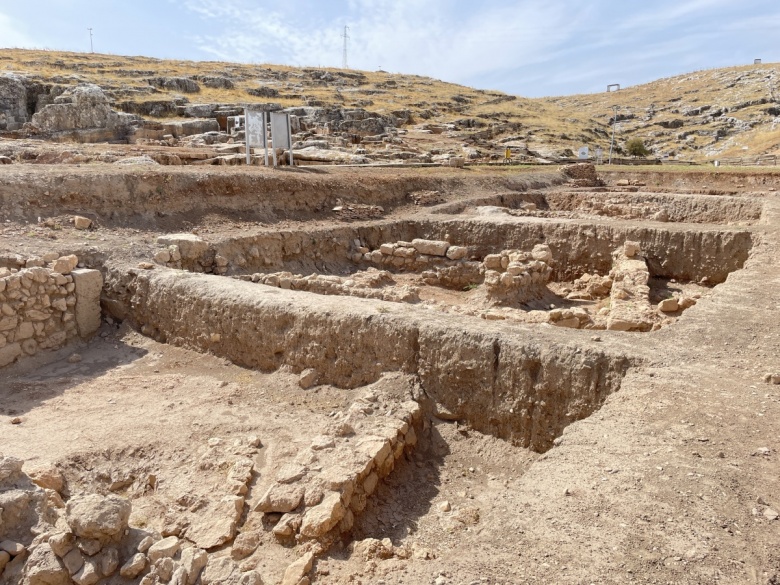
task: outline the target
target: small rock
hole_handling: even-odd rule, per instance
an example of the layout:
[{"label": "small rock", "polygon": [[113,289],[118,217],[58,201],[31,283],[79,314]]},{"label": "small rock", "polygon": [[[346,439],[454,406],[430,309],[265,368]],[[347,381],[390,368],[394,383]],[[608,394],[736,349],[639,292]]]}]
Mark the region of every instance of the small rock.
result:
[{"label": "small rock", "polygon": [[752,454],[755,456],[768,456],[772,453],[770,449],[766,447],[761,447],[763,448],[759,448]]},{"label": "small rock", "polygon": [[138,268],[146,270],[150,270],[154,269],[155,265],[153,263],[147,262],[141,262],[137,264]]},{"label": "small rock", "polygon": [[146,553],[149,549],[154,543],[154,539],[150,536],[147,536],[141,540],[137,547],[137,551],[141,553]]},{"label": "small rock", "polygon": [[640,251],[640,246],[639,242],[631,241],[626,241],[624,245],[624,252],[626,256],[630,258],[636,256]]},{"label": "small rock", "polygon": [[67,362],[73,364],[78,363],[82,361],[82,357],[79,353],[75,353],[73,354],[67,358]]},{"label": "small rock", "polygon": [[23,553],[26,549],[22,544],[9,540],[5,540],[0,543],[0,551],[4,551],[13,557],[17,556]]},{"label": "small rock", "polygon": [[658,309],[663,312],[673,312],[677,311],[679,307],[677,298],[673,297],[666,299],[662,300],[658,305]]},{"label": "small rock", "polygon": [[85,555],[89,556],[93,556],[97,554],[101,550],[102,546],[100,541],[95,539],[83,539],[78,542],[79,551],[80,549]]},{"label": "small rock", "polygon": [[75,228],[79,230],[85,230],[90,228],[93,222],[89,219],[81,216],[74,216],[73,220]]},{"label": "small rock", "polygon": [[777,511],[776,511],[771,508],[767,508],[763,513],[764,516],[767,520],[772,521],[777,520],[780,515],[779,515]]},{"label": "small rock", "polygon": [[314,438],[311,446],[312,450],[323,450],[330,449],[335,447],[335,442],[333,438],[326,436],[321,435]]},{"label": "small rock", "polygon": [[19,417],[15,417],[10,421],[12,425],[18,425],[22,423],[22,419]]},{"label": "small rock", "polygon": [[197,580],[201,571],[206,565],[208,561],[208,554],[203,550],[195,547],[191,547],[183,550],[181,554],[180,565],[186,570],[187,576],[187,585],[193,585]]},{"label": "small rock", "polygon": [[11,557],[6,551],[0,551],[0,573],[1,575],[3,571],[8,562],[10,561]]},{"label": "small rock", "polygon": [[178,551],[181,545],[179,538],[175,536],[170,536],[159,541],[153,544],[148,551],[149,560],[153,563],[162,558],[173,557]]},{"label": "small rock", "polygon": [[447,512],[451,511],[451,506],[449,502],[447,501],[443,501],[438,504],[438,508],[440,512]]},{"label": "small rock", "polygon": [[137,553],[122,566],[120,570],[120,575],[125,578],[134,579],[145,569],[147,561],[146,556],[141,553]]},{"label": "small rock", "polygon": [[73,549],[75,538],[73,534],[69,532],[61,532],[50,536],[48,542],[54,553],[61,558]]},{"label": "small rock", "polygon": [[318,375],[315,369],[310,368],[301,372],[299,380],[299,386],[303,389],[308,389],[312,387],[317,384],[318,379]]}]

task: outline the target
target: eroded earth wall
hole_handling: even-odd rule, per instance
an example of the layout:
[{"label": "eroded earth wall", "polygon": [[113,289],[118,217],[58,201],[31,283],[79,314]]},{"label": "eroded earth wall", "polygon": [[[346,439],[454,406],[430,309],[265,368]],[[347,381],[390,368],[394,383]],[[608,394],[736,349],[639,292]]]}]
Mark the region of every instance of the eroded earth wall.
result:
[{"label": "eroded earth wall", "polygon": [[321,382],[351,388],[377,381],[382,372],[397,371],[417,375],[426,395],[422,400],[441,417],[466,421],[475,428],[540,451],[546,450],[567,425],[596,411],[609,394],[617,390],[630,363],[628,357],[546,340],[531,339],[531,333],[480,322],[468,333],[456,325],[458,318],[405,308],[402,313],[391,304],[378,301],[337,297],[320,297],[218,277],[166,270],[109,271],[104,306],[112,316],[133,321],[144,333],[163,341],[214,353],[243,366],[270,371],[286,365],[297,370],[315,368]]}]

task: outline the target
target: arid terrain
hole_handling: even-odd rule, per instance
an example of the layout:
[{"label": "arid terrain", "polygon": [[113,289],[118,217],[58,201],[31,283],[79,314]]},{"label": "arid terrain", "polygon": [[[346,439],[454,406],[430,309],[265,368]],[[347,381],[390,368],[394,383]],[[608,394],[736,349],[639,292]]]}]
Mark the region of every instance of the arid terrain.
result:
[{"label": "arid terrain", "polygon": [[[366,158],[315,161],[277,168],[243,164],[242,137],[219,126],[225,110],[195,120],[200,133],[172,136],[190,117],[127,113],[140,104],[137,77],[157,75],[149,60],[137,59],[127,84],[112,85],[131,59],[84,56],[82,69],[55,65],[79,80],[54,79],[45,53],[2,51],[20,76],[23,59],[39,68],[5,84],[37,96],[31,120],[0,100],[6,123],[0,145],[8,160],[0,168],[0,585],[44,585],[639,584],[780,584],[780,486],[778,477],[780,356],[780,171],[772,167],[565,165],[523,150],[524,164],[493,164],[490,156],[469,157],[462,136],[395,123],[373,143],[377,113],[344,118],[344,108],[298,112],[297,150]],[[223,91],[246,91],[255,82],[202,71],[212,88],[182,64],[167,77],[204,83],[203,96],[225,106]],[[114,132],[151,132],[154,123],[165,136],[107,141]],[[545,109],[579,98],[516,101]],[[413,139],[419,147],[412,165],[386,153],[407,152]],[[502,149],[499,134],[482,137],[485,153]],[[292,98],[280,77],[278,101]],[[343,143],[354,133],[369,144]]]}]

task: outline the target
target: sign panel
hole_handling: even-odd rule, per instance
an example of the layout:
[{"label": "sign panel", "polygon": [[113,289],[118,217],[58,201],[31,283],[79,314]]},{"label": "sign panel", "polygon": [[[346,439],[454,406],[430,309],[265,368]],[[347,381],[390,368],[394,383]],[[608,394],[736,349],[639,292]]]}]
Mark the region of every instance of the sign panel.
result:
[{"label": "sign panel", "polygon": [[265,112],[246,110],[246,130],[246,141],[248,145],[259,147],[264,145],[264,131],[263,118]]},{"label": "sign panel", "polygon": [[289,128],[289,115],[285,113],[271,112],[271,133],[273,145],[274,148],[282,148],[289,149],[291,145],[291,138]]},{"label": "sign panel", "polygon": [[588,146],[584,146],[579,149],[578,154],[578,158],[581,160],[587,160],[589,157],[589,150]]}]

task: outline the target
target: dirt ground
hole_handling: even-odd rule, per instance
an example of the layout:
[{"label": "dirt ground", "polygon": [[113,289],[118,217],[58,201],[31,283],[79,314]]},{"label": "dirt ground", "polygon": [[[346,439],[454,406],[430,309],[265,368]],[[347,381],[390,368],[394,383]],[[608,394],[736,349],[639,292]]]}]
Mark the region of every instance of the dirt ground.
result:
[{"label": "dirt ground", "polygon": [[[426,412],[419,443],[380,485],[351,531],[318,557],[309,576],[315,584],[629,584],[780,583],[780,478],[778,474],[780,386],[765,382],[765,374],[780,374],[780,269],[780,197],[772,189],[778,179],[714,173],[700,177],[654,174],[645,178],[655,193],[685,188],[735,190],[733,197],[759,197],[763,210],[756,224],[736,226],[753,234],[753,245],[745,265],[715,287],[665,281],[653,290],[672,288],[702,297],[673,324],[651,333],[571,331],[571,344],[626,352],[633,361],[620,386],[592,416],[569,425],[548,452],[535,452],[473,429],[467,420],[444,420]],[[391,372],[367,388],[346,389],[324,384],[303,390],[291,368],[264,373],[240,367],[225,358],[157,342],[128,326],[106,321],[94,339],[35,357],[0,371],[0,452],[25,459],[26,469],[54,462],[66,476],[68,493],[117,493],[133,500],[131,525],[161,531],[184,511],[176,502],[222,494],[224,473],[234,455],[250,457],[256,466],[245,509],[251,511],[268,476],[322,430],[336,412],[346,410],[368,392],[400,397],[416,384],[414,377]],[[113,219],[96,210],[97,229],[81,233],[68,224],[70,214],[97,209],[101,188],[94,182],[73,205],[37,201],[21,211],[20,202],[98,171],[68,170],[66,179],[49,169],[23,170],[8,178],[2,192],[6,209],[0,233],[1,252],[25,255],[74,251],[90,265],[134,263],[152,257],[156,236],[171,231],[194,231],[213,240],[234,238],[260,228],[284,230],[349,225],[330,210],[358,173],[334,170],[291,179],[296,202],[326,191],[315,209],[300,206],[286,214],[279,200],[255,215],[236,193],[228,206],[220,194],[201,196],[196,211],[166,221],[157,214],[169,202],[138,197]],[[360,204],[385,206],[381,220],[423,217],[429,213],[409,200],[408,192],[438,187],[447,202],[482,197],[542,178],[522,174],[455,171],[432,171],[374,172],[350,198]],[[239,562],[258,571],[266,583],[279,583],[285,567],[299,556],[294,546],[278,546],[266,531],[256,551]],[[455,306],[471,292],[431,291],[422,300]],[[188,183],[174,172],[170,201],[179,207]],[[258,517],[244,511],[238,531],[261,531]],[[369,539],[390,539],[390,547],[368,552],[357,543]],[[512,324],[519,336],[550,326],[532,322]],[[484,319],[463,314],[462,331],[484,327]],[[242,184],[241,170],[208,171]],[[55,228],[29,220],[45,208]],[[251,201],[276,198],[272,191],[252,193]],[[208,551],[215,557],[232,555],[228,545]],[[38,187],[13,188],[40,177]],[[623,175],[601,174],[611,184]],[[266,178],[267,170],[248,172]]]}]

